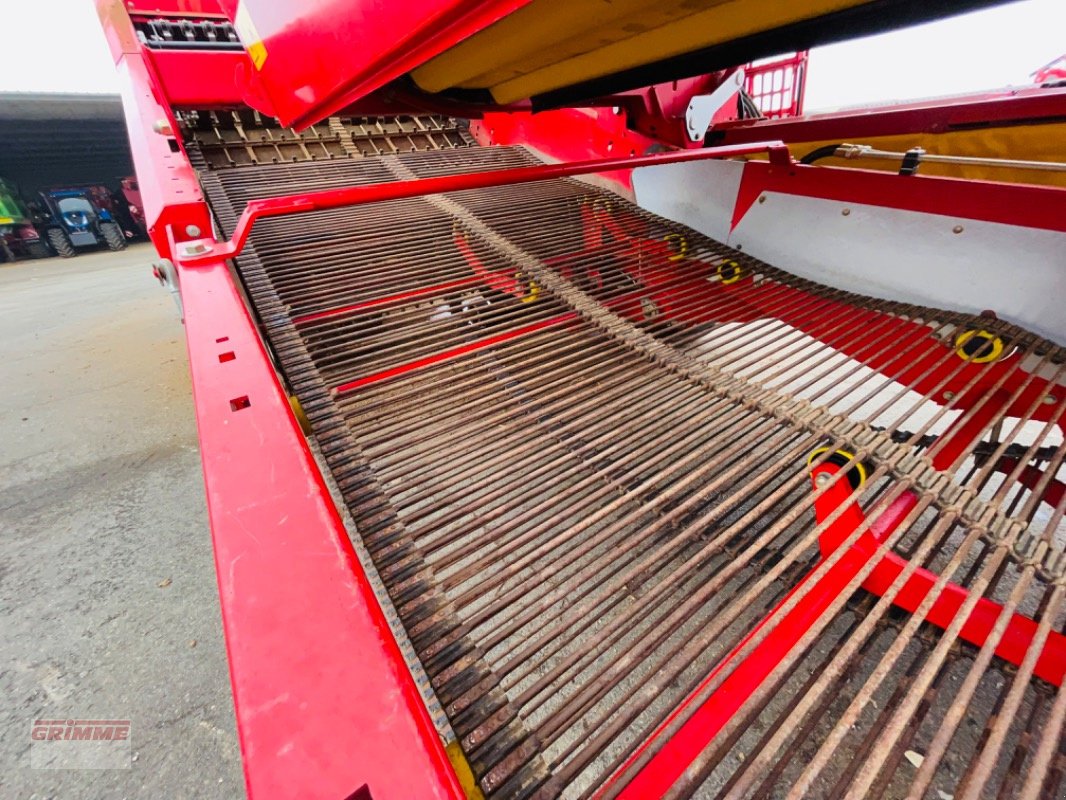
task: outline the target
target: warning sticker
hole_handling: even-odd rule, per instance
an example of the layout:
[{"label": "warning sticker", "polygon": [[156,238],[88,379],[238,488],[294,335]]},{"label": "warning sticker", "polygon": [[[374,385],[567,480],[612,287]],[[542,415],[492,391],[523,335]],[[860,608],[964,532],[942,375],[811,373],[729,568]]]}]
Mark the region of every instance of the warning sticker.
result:
[{"label": "warning sticker", "polygon": [[239,37],[246,49],[255,69],[261,70],[268,54],[265,46],[253,22],[246,6],[243,1],[238,3],[234,24]]}]

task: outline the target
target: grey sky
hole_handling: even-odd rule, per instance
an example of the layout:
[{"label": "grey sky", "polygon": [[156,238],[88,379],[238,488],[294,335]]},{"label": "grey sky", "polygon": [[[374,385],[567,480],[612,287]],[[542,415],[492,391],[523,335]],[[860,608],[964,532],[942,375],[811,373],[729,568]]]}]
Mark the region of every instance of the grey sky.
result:
[{"label": "grey sky", "polygon": [[[1028,83],[1030,72],[1066,52],[1066,0],[1024,0],[1008,5],[910,29],[821,48],[812,53],[808,80],[807,109],[933,96]],[[3,23],[7,35],[0,51],[0,91],[116,92],[118,84],[91,0],[31,0],[27,2],[4,2]]]}]

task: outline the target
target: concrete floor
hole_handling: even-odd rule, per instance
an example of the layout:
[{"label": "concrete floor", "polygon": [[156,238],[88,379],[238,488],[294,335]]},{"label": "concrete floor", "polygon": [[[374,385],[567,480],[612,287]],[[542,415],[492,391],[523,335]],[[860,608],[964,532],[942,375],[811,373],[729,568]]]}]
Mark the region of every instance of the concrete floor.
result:
[{"label": "concrete floor", "polygon": [[[0,692],[0,798],[242,797],[244,792],[223,641],[182,328],[171,297],[155,283],[148,269],[155,251],[142,244],[119,254],[99,253],[0,266]],[[133,762],[129,770],[41,770],[30,768],[30,725],[35,717],[130,718]]]}]

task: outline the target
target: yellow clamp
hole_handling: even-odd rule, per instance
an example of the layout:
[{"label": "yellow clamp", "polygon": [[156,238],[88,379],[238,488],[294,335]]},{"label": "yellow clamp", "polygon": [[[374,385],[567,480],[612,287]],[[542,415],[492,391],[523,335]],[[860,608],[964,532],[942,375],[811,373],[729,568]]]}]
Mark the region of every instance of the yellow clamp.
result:
[{"label": "yellow clamp", "polygon": [[528,292],[520,298],[523,303],[531,303],[536,301],[539,297],[540,287],[535,281],[529,279],[528,286]]},{"label": "yellow clamp", "polygon": [[592,210],[597,213],[602,212],[613,215],[614,209],[614,205],[608,200],[604,198],[596,198],[592,203]]},{"label": "yellow clamp", "polygon": [[[853,483],[853,488],[857,488],[865,484],[867,477],[867,473],[865,465],[860,461],[856,460],[855,454],[842,449],[839,449],[834,451],[824,463],[829,463],[841,467],[845,466],[849,462],[853,462],[852,466],[857,470],[859,480],[858,487]],[[806,463],[809,470],[813,462],[818,456],[829,451],[830,447],[824,446],[811,451]]]},{"label": "yellow clamp", "polygon": [[446,755],[451,763],[467,800],[484,800],[484,795],[480,788],[458,740],[453,740],[445,746]]},{"label": "yellow clamp", "polygon": [[[980,329],[966,330],[955,338],[955,353],[965,361],[978,364],[988,363],[996,360],[1003,354],[1005,347],[1003,340],[991,332]],[[966,346],[972,342],[971,347]]]},{"label": "yellow clamp", "polygon": [[311,425],[299,401],[295,395],[289,395],[289,401],[290,407],[305,436],[310,436],[312,432]]},{"label": "yellow clamp", "polygon": [[730,260],[719,264],[717,268],[717,273],[723,285],[729,285],[738,282],[743,276],[743,269],[736,261]]},{"label": "yellow clamp", "polygon": [[677,233],[668,233],[662,239],[668,244],[673,244],[675,251],[672,255],[668,256],[668,261],[673,262],[679,261],[686,258],[688,251],[688,243],[683,234]]}]

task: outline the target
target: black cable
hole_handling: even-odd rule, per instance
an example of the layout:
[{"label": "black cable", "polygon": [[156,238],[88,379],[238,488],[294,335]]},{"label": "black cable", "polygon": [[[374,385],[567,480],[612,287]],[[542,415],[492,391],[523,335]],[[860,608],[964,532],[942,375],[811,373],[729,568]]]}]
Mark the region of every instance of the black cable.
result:
[{"label": "black cable", "polygon": [[842,146],[842,143],[835,143],[837,144],[826,145],[818,148],[808,153],[800,159],[800,163],[807,164],[812,164],[817,161],[824,158],[833,156],[838,148]]}]

